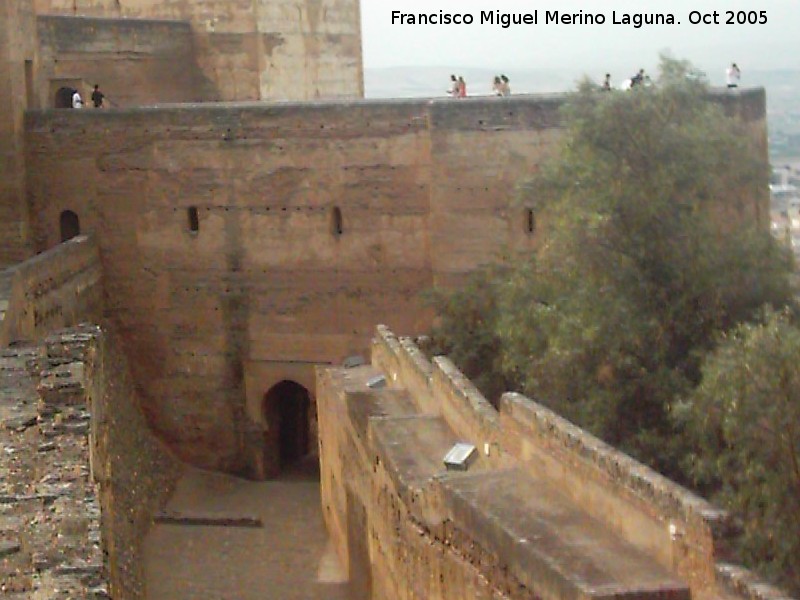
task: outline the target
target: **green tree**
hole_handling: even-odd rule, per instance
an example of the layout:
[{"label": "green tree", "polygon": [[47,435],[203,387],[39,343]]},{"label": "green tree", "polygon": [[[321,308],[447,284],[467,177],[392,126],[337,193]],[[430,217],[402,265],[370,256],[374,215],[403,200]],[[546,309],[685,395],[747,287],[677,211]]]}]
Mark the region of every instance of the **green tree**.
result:
[{"label": "green tree", "polygon": [[431,339],[424,349],[431,355],[448,355],[492,403],[496,403],[502,393],[518,387],[517,383],[509,379],[502,369],[501,340],[497,333],[499,285],[505,277],[506,269],[497,265],[491,265],[474,273],[463,288],[456,290],[433,290],[427,296],[426,301],[435,307],[439,316],[432,332]]},{"label": "green tree", "polygon": [[704,364],[702,382],[688,403],[677,406],[676,412],[697,444],[698,450],[692,457],[692,470],[699,484],[716,489],[715,500],[741,518],[743,534],[739,539],[740,553],[745,562],[780,581],[795,593],[800,593],[800,329],[787,314],[769,313],[763,324],[744,324],[724,337],[720,345]]},{"label": "green tree", "polygon": [[699,358],[713,346],[715,335],[751,318],[764,303],[780,307],[793,300],[787,277],[793,263],[757,220],[767,178],[767,166],[742,124],[724,115],[703,84],[686,77],[688,64],[664,59],[658,86],[621,93],[601,93],[584,84],[564,111],[568,127],[561,153],[524,189],[526,203],[536,203],[550,224],[538,256],[509,279],[500,303],[499,334],[504,343],[504,371],[516,374],[527,392],[539,397],[567,416],[676,479],[685,480],[679,465],[684,448],[668,415],[673,398],[687,394],[699,381]]},{"label": "green tree", "polygon": [[[700,358],[713,347],[717,334],[753,318],[763,304],[781,307],[793,301],[787,276],[793,265],[790,255],[771,240],[765,225],[757,222],[758,208],[763,199],[769,169],[742,123],[727,117],[703,84],[687,77],[687,64],[665,60],[656,86],[606,94],[585,83],[573,96],[564,114],[566,128],[561,150],[522,191],[526,205],[534,205],[548,225],[536,255],[516,262],[479,291],[492,313],[485,319],[454,319],[438,336],[446,338],[456,360],[470,342],[470,323],[481,322],[481,359],[474,359],[466,373],[492,371],[492,382],[503,378],[598,435],[679,481],[687,482],[680,465],[687,448],[669,416],[674,398],[686,396],[700,381]],[[439,305],[445,323],[467,298],[462,295]]]}]

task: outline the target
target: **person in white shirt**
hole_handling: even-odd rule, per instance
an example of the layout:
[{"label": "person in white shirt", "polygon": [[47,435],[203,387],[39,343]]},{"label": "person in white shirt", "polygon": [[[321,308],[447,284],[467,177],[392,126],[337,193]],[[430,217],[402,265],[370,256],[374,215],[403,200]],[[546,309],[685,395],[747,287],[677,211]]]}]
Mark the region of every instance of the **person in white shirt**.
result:
[{"label": "person in white shirt", "polygon": [[740,70],[736,63],[732,63],[730,67],[727,68],[726,72],[727,88],[737,88],[741,75]]},{"label": "person in white shirt", "polygon": [[459,87],[458,85],[458,81],[455,75],[451,75],[451,85],[447,92],[449,96],[454,98],[458,97],[458,91]]},{"label": "person in white shirt", "polygon": [[495,96],[503,96],[502,87],[502,82],[499,76],[495,76],[493,82],[492,87],[492,91]]},{"label": "person in white shirt", "polygon": [[79,109],[83,107],[83,103],[82,99],[78,90],[75,90],[72,96],[72,108],[77,109]]},{"label": "person in white shirt", "polygon": [[500,75],[501,83],[501,96],[507,97],[511,95],[511,90],[509,78],[504,75]]}]

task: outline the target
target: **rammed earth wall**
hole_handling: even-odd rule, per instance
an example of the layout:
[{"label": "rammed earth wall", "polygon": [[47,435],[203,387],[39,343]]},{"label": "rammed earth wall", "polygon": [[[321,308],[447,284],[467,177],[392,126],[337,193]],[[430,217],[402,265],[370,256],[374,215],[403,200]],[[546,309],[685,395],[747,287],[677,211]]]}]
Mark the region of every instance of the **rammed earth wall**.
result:
[{"label": "rammed earth wall", "polygon": [[102,275],[98,249],[93,239],[81,236],[51,249],[35,257],[0,272],[0,347],[13,343],[39,341],[52,330],[86,321],[98,321],[102,315],[103,292],[101,279]]},{"label": "rammed earth wall", "polygon": [[[419,293],[436,285],[456,285],[477,267],[504,253],[534,248],[537,233],[528,231],[527,208],[518,204],[516,190],[554,150],[562,134],[559,109],[564,96],[521,96],[505,98],[212,105],[188,105],[117,111],[32,112],[27,116],[27,165],[35,246],[44,250],[59,241],[59,214],[67,209],[78,214],[84,231],[95,233],[102,258],[109,315],[120,328],[150,423],[182,457],[200,466],[252,474],[268,424],[263,408],[265,392],[284,379],[294,381],[314,392],[313,365],[330,364],[366,351],[374,324],[383,321],[402,332],[426,331],[432,318]],[[765,132],[763,91],[742,91],[727,101],[756,131]]]},{"label": "rammed earth wall", "polygon": [[[439,357],[430,363],[409,339],[395,337],[387,328],[379,327],[373,343],[371,364],[360,368],[319,368],[318,385],[323,513],[337,551],[355,578],[356,597],[453,598],[578,598],[587,584],[595,597],[735,598],[780,600],[785,594],[759,581],[752,573],[724,562],[729,521],[724,512],[609,446],[530,399],[517,394],[505,394],[497,412],[448,360]],[[445,470],[441,459],[455,441],[475,444],[478,454],[466,473]],[[604,544],[611,544],[613,561],[608,567],[598,555]],[[372,389],[366,384],[380,374],[386,378],[387,388]],[[534,530],[541,535],[521,537]]]},{"label": "rammed earth wall", "polygon": [[140,545],[154,514],[168,498],[181,471],[179,463],[147,427],[119,337],[94,325],[76,325],[87,320],[102,321],[103,292],[97,246],[87,237],[77,237],[0,274],[0,434],[5,452],[0,478],[1,502],[9,508],[0,535],[0,552],[10,556],[0,574],[2,590],[28,598],[35,591],[46,595],[57,588],[77,598],[109,590],[113,598],[145,598]]}]

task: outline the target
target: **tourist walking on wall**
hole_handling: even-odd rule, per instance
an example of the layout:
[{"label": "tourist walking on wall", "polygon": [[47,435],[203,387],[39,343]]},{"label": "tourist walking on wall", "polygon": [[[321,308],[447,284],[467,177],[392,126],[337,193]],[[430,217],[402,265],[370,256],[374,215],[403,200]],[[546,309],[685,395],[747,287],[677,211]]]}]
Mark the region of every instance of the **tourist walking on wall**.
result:
[{"label": "tourist walking on wall", "polygon": [[447,91],[448,95],[454,98],[458,97],[459,91],[459,86],[457,77],[452,73],[450,77],[451,78],[450,87]]},{"label": "tourist walking on wall", "polygon": [[463,76],[458,76],[458,97],[463,98],[467,97],[466,83]]},{"label": "tourist walking on wall", "polygon": [[76,88],[72,95],[72,108],[79,109],[83,107],[83,101],[79,92]]},{"label": "tourist walking on wall", "polygon": [[492,88],[494,95],[499,96],[503,95],[502,85],[502,81],[499,76],[495,76],[493,81]]},{"label": "tourist walking on wall", "polygon": [[501,83],[501,95],[505,97],[510,96],[511,94],[510,82],[508,77],[504,75],[500,75]]},{"label": "tourist walking on wall", "polygon": [[606,73],[605,78],[602,84],[601,89],[604,91],[611,91],[612,87],[611,86],[611,77],[609,73]]},{"label": "tourist walking on wall", "polygon": [[631,83],[630,87],[632,88],[638,86],[642,86],[645,81],[645,72],[643,68],[638,71],[638,73],[633,76],[630,81]]},{"label": "tourist walking on wall", "polygon": [[98,84],[95,84],[93,94],[92,92],[91,98],[94,108],[102,108],[104,105],[104,99],[105,95],[100,91]]},{"label": "tourist walking on wall", "polygon": [[726,73],[726,80],[728,88],[737,88],[740,80],[741,74],[740,70],[736,63],[732,63],[730,67],[727,68]]}]

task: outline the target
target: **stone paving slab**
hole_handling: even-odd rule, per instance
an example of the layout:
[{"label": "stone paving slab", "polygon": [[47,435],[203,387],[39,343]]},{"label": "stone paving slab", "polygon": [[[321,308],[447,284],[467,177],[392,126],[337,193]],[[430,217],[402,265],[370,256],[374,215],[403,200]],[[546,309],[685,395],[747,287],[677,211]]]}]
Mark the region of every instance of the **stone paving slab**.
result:
[{"label": "stone paving slab", "polygon": [[495,554],[501,563],[509,566],[511,572],[537,595],[547,600],[626,598],[630,600],[690,600],[689,587],[656,562],[616,536],[545,482],[535,479],[518,468],[442,478],[442,485],[447,502],[453,512],[452,519],[461,529],[461,535]]},{"label": "stone paving slab", "polygon": [[240,515],[231,515],[222,513],[208,512],[203,513],[169,512],[164,511],[155,515],[154,519],[155,523],[170,525],[198,526],[209,527],[244,527],[259,528],[263,527],[263,523],[260,517],[256,516]]},{"label": "stone paving slab", "polygon": [[346,577],[328,541],[321,514],[318,475],[315,471],[315,457],[303,468],[275,481],[251,482],[224,475],[196,470],[189,471],[179,483],[175,493],[165,510],[177,514],[216,514],[256,516],[264,523],[262,528],[199,526],[156,524],[145,539],[145,570],[149,600],[265,600],[349,600]]}]

